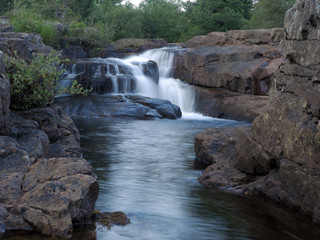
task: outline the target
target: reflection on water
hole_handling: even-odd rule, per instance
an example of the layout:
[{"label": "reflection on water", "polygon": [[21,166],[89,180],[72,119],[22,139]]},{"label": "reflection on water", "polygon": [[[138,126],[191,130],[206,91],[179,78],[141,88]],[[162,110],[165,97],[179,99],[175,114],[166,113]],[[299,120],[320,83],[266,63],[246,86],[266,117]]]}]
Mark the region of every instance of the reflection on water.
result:
[{"label": "reflection on water", "polygon": [[127,213],[132,223],[124,227],[114,227],[109,231],[101,229],[97,232],[97,239],[108,240],[136,239],[141,240],[190,240],[201,239],[205,240],[214,239],[220,240],[231,239],[314,239],[320,238],[319,226],[314,224],[303,216],[262,199],[249,199],[215,190],[206,189],[198,183],[197,179],[201,171],[196,165],[193,147],[194,135],[206,128],[239,124],[233,121],[206,119],[200,120],[192,117],[178,120],[157,120],[151,121],[112,119],[76,119],[75,122],[81,133],[84,158],[91,162],[97,173],[100,185],[100,194],[95,208],[101,211],[122,211]]}]

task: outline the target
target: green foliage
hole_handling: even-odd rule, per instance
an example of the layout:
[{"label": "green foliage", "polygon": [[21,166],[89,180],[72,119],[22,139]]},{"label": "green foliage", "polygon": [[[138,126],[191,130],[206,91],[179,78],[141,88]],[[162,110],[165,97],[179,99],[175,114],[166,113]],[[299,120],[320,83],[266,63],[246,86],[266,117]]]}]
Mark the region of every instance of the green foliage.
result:
[{"label": "green foliage", "polygon": [[23,8],[18,8],[20,9],[14,9],[14,10],[10,12],[9,16],[10,18],[10,22],[13,24],[15,31],[20,32],[34,32],[39,34],[42,36],[44,43],[48,44],[49,45],[54,45],[56,41],[56,30],[55,26],[49,23],[42,20],[38,13],[32,10]]},{"label": "green foliage", "polygon": [[266,29],[270,28],[283,27],[284,25],[284,17],[287,10],[292,7],[295,2],[295,0],[259,0],[255,5],[253,9],[252,17],[249,22],[248,26],[252,29],[264,28]]},{"label": "green foliage", "polygon": [[[63,71],[59,71],[57,67],[61,61],[61,57],[60,53],[56,51],[53,51],[47,56],[41,54],[35,55],[33,59],[29,62],[17,57],[13,57],[5,56],[5,61],[7,68],[7,74],[11,84],[10,95],[11,93],[11,109],[19,111],[34,108],[45,107],[51,104],[57,91],[57,84]],[[70,89],[62,90],[69,93],[74,94],[87,95],[91,90],[84,89],[76,82],[74,82]]]},{"label": "green foliage", "polygon": [[151,38],[166,38],[170,42],[174,42],[178,40],[184,28],[183,21],[183,13],[181,10],[180,6],[176,1],[172,0],[145,0],[138,6],[141,10],[143,19],[142,20],[142,24],[144,32],[146,37]]},{"label": "green foliage", "polygon": [[250,16],[252,4],[251,0],[198,0],[195,2],[189,2],[185,4],[186,10],[186,17],[189,23],[188,29],[192,31],[197,33],[206,34],[213,31],[226,31],[230,30],[239,29],[250,19]]},{"label": "green foliage", "polygon": [[60,54],[54,50],[52,53],[47,56],[41,55],[35,55],[33,61],[27,62],[19,58],[5,56],[5,61],[7,68],[7,72],[11,85],[11,109],[16,110],[24,110],[41,107],[46,107],[52,103],[56,88],[56,84],[62,72],[58,70],[56,66],[60,63]]},{"label": "green foliage", "polygon": [[0,14],[3,14],[10,10],[12,10],[14,5],[14,1],[12,0],[0,0]]},{"label": "green foliage", "polygon": [[74,95],[78,95],[87,96],[93,89],[94,88],[87,89],[85,88],[75,80],[72,83],[72,84],[69,88],[65,89],[61,89],[60,92],[68,93]]}]

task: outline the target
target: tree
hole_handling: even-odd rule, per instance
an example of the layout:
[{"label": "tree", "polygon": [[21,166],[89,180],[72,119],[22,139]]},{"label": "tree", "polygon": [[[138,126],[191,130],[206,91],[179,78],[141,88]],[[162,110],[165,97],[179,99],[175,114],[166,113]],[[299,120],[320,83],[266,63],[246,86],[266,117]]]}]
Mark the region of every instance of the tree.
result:
[{"label": "tree", "polygon": [[239,29],[250,19],[250,16],[252,4],[252,0],[198,0],[195,2],[189,2],[185,4],[186,10],[186,16],[190,26],[189,29],[194,30],[195,28],[198,32],[196,33],[206,34],[213,31],[226,31],[230,30]]},{"label": "tree", "polygon": [[143,28],[145,36],[149,38],[165,38],[168,42],[173,42],[177,41],[180,37],[182,31],[181,31],[183,16],[180,6],[176,1],[172,0],[145,0],[138,6],[142,13],[143,23]]},{"label": "tree", "polygon": [[250,20],[249,24],[249,28],[253,29],[266,28],[266,29],[270,28],[283,27],[284,25],[284,17],[287,10],[292,7],[295,2],[295,0],[259,0],[254,6],[251,19]]}]

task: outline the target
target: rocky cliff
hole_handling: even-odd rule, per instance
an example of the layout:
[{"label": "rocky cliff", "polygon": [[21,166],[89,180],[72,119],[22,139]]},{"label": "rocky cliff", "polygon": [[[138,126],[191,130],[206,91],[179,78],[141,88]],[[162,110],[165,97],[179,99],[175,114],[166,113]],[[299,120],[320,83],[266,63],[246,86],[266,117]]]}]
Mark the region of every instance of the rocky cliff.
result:
[{"label": "rocky cliff", "polygon": [[[311,215],[314,220],[320,221],[320,200],[319,195],[320,177],[320,127],[319,122],[320,84],[319,75],[320,63],[319,56],[320,36],[319,32],[320,22],[320,2],[315,0],[298,0],[293,8],[286,13],[285,22],[285,38],[281,44],[281,50],[287,60],[280,67],[276,74],[273,87],[270,93],[270,101],[260,116],[256,118],[250,130],[235,131],[233,135],[233,157],[226,159],[231,164],[227,168],[235,171],[237,176],[241,173],[240,178],[230,177],[224,186],[237,186],[231,190],[243,195],[263,195],[277,201],[298,209],[302,212]],[[218,162],[225,161],[226,157],[215,159],[212,166],[205,171],[200,181],[208,185],[216,185],[215,174],[215,167]],[[209,158],[199,154],[201,149],[210,154],[210,146],[204,144],[207,138],[202,135],[197,136],[196,147],[199,159]],[[230,145],[229,141],[224,141],[221,145]]]},{"label": "rocky cliff", "polygon": [[205,36],[196,37],[186,42],[183,46],[190,49],[177,56],[176,61],[175,77],[179,78],[186,81],[191,84],[205,87],[218,88],[222,88],[241,93],[260,95],[266,95],[270,89],[273,76],[275,71],[283,61],[281,54],[278,48],[279,43],[283,36],[283,29],[272,29],[268,30],[252,30],[248,31],[242,30],[235,30],[224,33],[218,32],[213,32]]}]

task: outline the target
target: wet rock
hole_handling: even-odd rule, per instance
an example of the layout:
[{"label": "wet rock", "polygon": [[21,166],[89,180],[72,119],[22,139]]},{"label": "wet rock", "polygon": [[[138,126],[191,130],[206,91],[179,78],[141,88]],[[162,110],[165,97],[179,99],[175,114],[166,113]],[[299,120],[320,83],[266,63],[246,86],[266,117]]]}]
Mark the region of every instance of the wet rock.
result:
[{"label": "wet rock", "polygon": [[129,95],[121,96],[109,95],[104,95],[102,96],[74,97],[74,96],[57,98],[55,101],[62,107],[65,112],[71,116],[78,117],[76,116],[95,117],[122,117],[139,119],[162,118],[176,119],[181,117],[181,112],[179,107],[166,100],[157,99],[153,99],[145,97]]},{"label": "wet rock", "polygon": [[159,70],[156,62],[150,60],[146,63],[143,63],[142,66],[144,75],[145,75],[151,78],[157,85],[159,81]]},{"label": "wet rock", "polygon": [[93,217],[93,224],[98,223],[102,225],[107,227],[109,230],[113,225],[117,225],[124,226],[130,223],[130,220],[125,213],[121,212],[105,212],[103,213],[96,213]]}]

